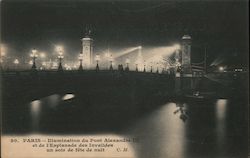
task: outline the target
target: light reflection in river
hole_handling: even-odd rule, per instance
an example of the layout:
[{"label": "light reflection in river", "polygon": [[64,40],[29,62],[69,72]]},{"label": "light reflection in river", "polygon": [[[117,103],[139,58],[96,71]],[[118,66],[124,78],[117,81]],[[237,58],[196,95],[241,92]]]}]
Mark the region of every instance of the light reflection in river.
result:
[{"label": "light reflection in river", "polygon": [[33,132],[34,130],[35,132],[39,130],[40,113],[41,111],[41,101],[39,100],[34,100],[36,101],[32,101],[30,104],[31,112],[31,117],[32,119],[31,120]]},{"label": "light reflection in river", "polygon": [[226,142],[225,143],[226,139],[226,116],[227,104],[227,100],[225,99],[221,99],[217,100],[215,107],[216,105],[216,127],[217,141],[217,145],[218,145],[217,149],[220,149]]},{"label": "light reflection in river", "polygon": [[[229,133],[232,128],[226,127],[230,125],[231,117],[229,108],[233,107],[228,105],[232,103],[225,99],[220,99],[212,103],[201,103],[197,104],[197,102],[178,104],[171,102],[156,108],[149,112],[145,112],[145,114],[140,117],[135,117],[132,123],[128,126],[124,124],[124,131],[121,133],[116,133],[124,136],[128,136],[139,140],[139,143],[133,143],[131,144],[135,152],[134,154],[136,158],[187,158],[191,158],[203,156],[207,158],[212,157],[230,157],[234,151],[230,147],[234,145],[238,137],[234,138],[228,138]],[[84,127],[92,129],[92,126],[88,126],[85,120],[80,118],[85,116],[79,116],[83,110],[80,109],[85,107],[83,106],[67,106],[70,105],[74,105],[74,102],[62,101],[62,98],[67,95],[60,95],[56,94],[45,98],[31,102],[31,107],[32,125],[34,132],[43,129],[39,127],[39,120],[43,123],[40,119],[42,111],[44,117],[46,113],[46,118],[42,118],[52,122],[58,118],[59,121],[65,118],[72,118],[71,121],[63,120],[62,122],[66,121],[71,122],[73,120],[75,124],[79,124],[79,129],[82,133],[86,132],[85,128],[80,129],[81,125],[84,125]],[[97,124],[99,128],[94,128],[94,132],[98,131],[102,129],[101,124],[112,125],[111,131],[117,127],[113,125],[114,119],[110,119],[107,121],[88,120],[93,124]],[[189,118],[184,122],[180,117],[181,114],[180,107]],[[56,124],[64,130],[65,124]],[[69,122],[65,129],[67,131],[69,126],[74,128]],[[103,113],[99,114],[95,116],[98,118]],[[119,119],[123,121],[122,119],[126,119],[127,117]],[[110,118],[112,117],[106,116],[105,118]],[[74,107],[78,109],[74,111]],[[68,112],[72,109],[72,113]],[[114,114],[113,110],[110,114]],[[135,109],[130,109],[128,112]],[[46,127],[51,128],[51,125]],[[96,111],[95,107],[92,108]],[[176,110],[180,111],[175,113]],[[144,112],[143,110],[139,112]]]},{"label": "light reflection in river", "polygon": [[140,142],[138,146],[135,147],[137,152],[138,157],[143,158],[150,158],[154,157],[161,158],[171,157],[176,158],[184,158],[185,154],[186,143],[185,134],[186,123],[181,120],[178,116],[176,117],[173,113],[176,109],[176,103],[168,103],[153,113],[148,117],[138,122],[135,126],[131,131],[135,136],[139,138]]}]

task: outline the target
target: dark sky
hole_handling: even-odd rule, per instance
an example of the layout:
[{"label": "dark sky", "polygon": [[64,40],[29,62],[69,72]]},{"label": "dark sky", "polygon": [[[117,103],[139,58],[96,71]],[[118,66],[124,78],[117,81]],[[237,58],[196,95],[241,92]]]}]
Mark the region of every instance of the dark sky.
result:
[{"label": "dark sky", "polygon": [[108,1],[104,2],[98,1],[93,2],[87,1],[27,1],[2,1],[1,6],[1,26],[2,42],[7,44],[21,54],[26,52],[34,47],[50,52],[53,48],[53,44],[63,43],[69,52],[79,52],[81,48],[80,38],[84,36],[84,26],[91,25],[95,42],[95,50],[107,49],[108,45],[112,48],[121,48],[132,47],[137,45],[150,46],[159,46],[170,45],[179,41],[182,35],[187,34],[191,35],[193,40],[193,53],[198,56],[204,52],[204,46],[207,45],[209,58],[211,62],[218,57],[222,57],[240,63],[246,63],[246,57],[248,53],[248,23],[247,19],[248,15],[248,5],[246,1],[235,2],[217,1],[190,1],[186,2],[176,1],[159,1],[155,2],[149,1]]}]

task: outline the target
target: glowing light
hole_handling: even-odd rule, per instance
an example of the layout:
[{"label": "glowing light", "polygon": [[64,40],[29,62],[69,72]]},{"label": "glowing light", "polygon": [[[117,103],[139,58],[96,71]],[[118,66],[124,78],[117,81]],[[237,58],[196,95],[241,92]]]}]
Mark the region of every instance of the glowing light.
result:
[{"label": "glowing light", "polygon": [[124,51],[120,53],[115,54],[114,57],[114,58],[118,58],[122,56],[126,55],[135,51],[139,49],[139,47],[131,47],[133,48],[129,48]]},{"label": "glowing light", "polygon": [[176,52],[176,47],[172,46],[168,47],[158,47],[151,49],[146,49],[148,50],[143,49],[144,55],[144,60],[148,61],[146,63],[147,65],[151,64],[152,66],[156,66],[156,63],[160,63],[163,66],[168,63],[171,64],[168,58]]},{"label": "glowing light", "polygon": [[225,118],[226,110],[227,100],[225,99],[219,99],[218,101],[217,99],[216,106],[216,114],[218,119],[220,119],[220,120]]},{"label": "glowing light", "polygon": [[103,55],[107,58],[108,58],[112,55],[108,52]]},{"label": "glowing light", "polygon": [[58,53],[63,52],[63,47],[59,45],[58,44],[55,48],[55,49]]},{"label": "glowing light", "polygon": [[30,60],[29,63],[31,65],[34,63],[32,62],[34,61]]},{"label": "glowing light", "polygon": [[30,57],[35,58],[39,57],[38,56],[37,53],[37,50],[36,49],[32,49],[31,53],[32,52],[30,55]]},{"label": "glowing light", "polygon": [[143,59],[141,46],[139,46],[138,49],[138,54],[136,62],[138,70],[141,71],[142,71],[144,67],[144,63],[143,62],[144,60]]},{"label": "glowing light", "polygon": [[45,66],[46,66],[46,62],[42,62],[42,65]]},{"label": "glowing light", "polygon": [[45,58],[46,57],[46,53],[42,52],[41,51],[40,56],[41,58]]},{"label": "glowing light", "polygon": [[33,54],[37,53],[37,50],[36,49],[32,49],[32,53],[35,53]]},{"label": "glowing light", "polygon": [[111,53],[109,60],[111,62],[115,61],[114,60],[112,55]]},{"label": "glowing light", "polygon": [[220,70],[221,72],[224,71],[224,67],[222,66],[220,66],[219,68],[219,72]]},{"label": "glowing light", "polygon": [[59,59],[63,59],[65,57],[63,55],[59,55],[58,57]]},{"label": "glowing light", "polygon": [[79,60],[83,60],[83,54],[81,52],[78,57]]},{"label": "glowing light", "polygon": [[226,122],[227,107],[228,101],[225,99],[221,99],[217,100],[215,107],[216,106],[215,112],[216,114],[216,126],[217,142],[220,145],[224,144],[221,142],[225,142],[225,136],[227,131],[226,129],[226,125],[225,120]]},{"label": "glowing light", "polygon": [[191,36],[187,35],[185,35],[181,38],[184,40],[191,40]]},{"label": "glowing light", "polygon": [[67,94],[63,96],[62,99],[62,100],[66,101],[64,100],[69,100],[75,97],[75,95],[73,94]]},{"label": "glowing light", "polygon": [[2,57],[6,55],[6,49],[7,49],[5,45],[3,44],[1,44],[0,56]]},{"label": "glowing light", "polygon": [[5,56],[6,54],[6,49],[7,49],[5,45],[3,44],[1,44],[1,53],[0,51],[1,55],[1,56]]},{"label": "glowing light", "polygon": [[178,50],[182,47],[178,44],[176,44],[173,46],[175,50]]},{"label": "glowing light", "polygon": [[17,65],[18,63],[19,65],[19,60],[17,59],[15,59],[13,63]]},{"label": "glowing light", "polygon": [[40,118],[39,116],[40,116],[41,101],[39,100],[34,100],[36,101],[32,101],[30,104],[32,121],[32,127],[34,131],[38,130],[39,126],[39,122]]},{"label": "glowing light", "polygon": [[95,57],[95,59],[97,62],[100,61],[100,55],[98,53]]},{"label": "glowing light", "polygon": [[130,59],[128,58],[127,57],[125,61],[127,65],[128,64],[130,63]]}]

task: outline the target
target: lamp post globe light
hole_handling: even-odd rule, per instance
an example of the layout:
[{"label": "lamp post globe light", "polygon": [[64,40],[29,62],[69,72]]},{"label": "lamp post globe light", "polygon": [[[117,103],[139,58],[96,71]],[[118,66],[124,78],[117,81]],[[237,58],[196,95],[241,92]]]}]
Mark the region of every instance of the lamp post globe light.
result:
[{"label": "lamp post globe light", "polygon": [[36,70],[36,58],[38,57],[37,50],[36,49],[32,49],[30,56],[32,59],[32,65],[31,69],[34,70]]},{"label": "lamp post globe light", "polygon": [[78,70],[83,70],[82,62],[83,60],[83,54],[81,52],[78,58],[80,63]]},{"label": "lamp post globe light", "polygon": [[16,58],[13,62],[15,66],[15,70],[17,70],[17,67],[19,63],[19,60],[17,59]]},{"label": "lamp post globe light", "polygon": [[226,69],[222,66],[219,66],[218,70],[219,68],[219,72],[224,72],[225,70]]}]

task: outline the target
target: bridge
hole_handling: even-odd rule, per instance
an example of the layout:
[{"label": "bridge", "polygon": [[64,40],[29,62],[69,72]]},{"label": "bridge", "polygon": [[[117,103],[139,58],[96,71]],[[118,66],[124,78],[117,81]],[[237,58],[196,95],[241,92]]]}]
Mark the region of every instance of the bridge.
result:
[{"label": "bridge", "polygon": [[135,97],[145,98],[157,95],[162,98],[167,98],[175,96],[179,92],[186,92],[194,90],[213,91],[218,91],[225,90],[225,88],[230,89],[240,84],[243,77],[244,78],[245,74],[238,74],[238,77],[233,74],[223,74],[219,73],[207,74],[203,76],[199,76],[185,77],[184,75],[178,76],[174,73],[168,73],[164,72],[160,73],[117,70],[89,70],[53,71],[49,71],[41,70],[43,71],[24,70],[22,71],[2,71],[1,73],[3,98],[13,98],[13,96],[18,97],[20,95],[23,101],[38,99],[52,94],[63,93],[83,93],[80,95],[89,95],[102,96],[109,95],[115,98],[115,95],[119,96],[124,96],[129,95]]},{"label": "bridge", "polygon": [[2,82],[3,98],[9,99],[10,98],[22,96],[21,97],[23,101],[32,100],[38,99],[52,94],[74,93],[81,93],[80,95],[100,97],[107,96],[106,98],[111,98],[115,99],[120,96],[135,97],[151,97],[155,95],[168,96],[173,95],[174,89],[174,76],[169,74],[160,74],[147,72],[123,71],[115,70],[111,71],[107,70],[98,71],[94,70],[83,70],[81,71],[65,71],[61,72],[55,71],[8,71],[2,73]]}]

